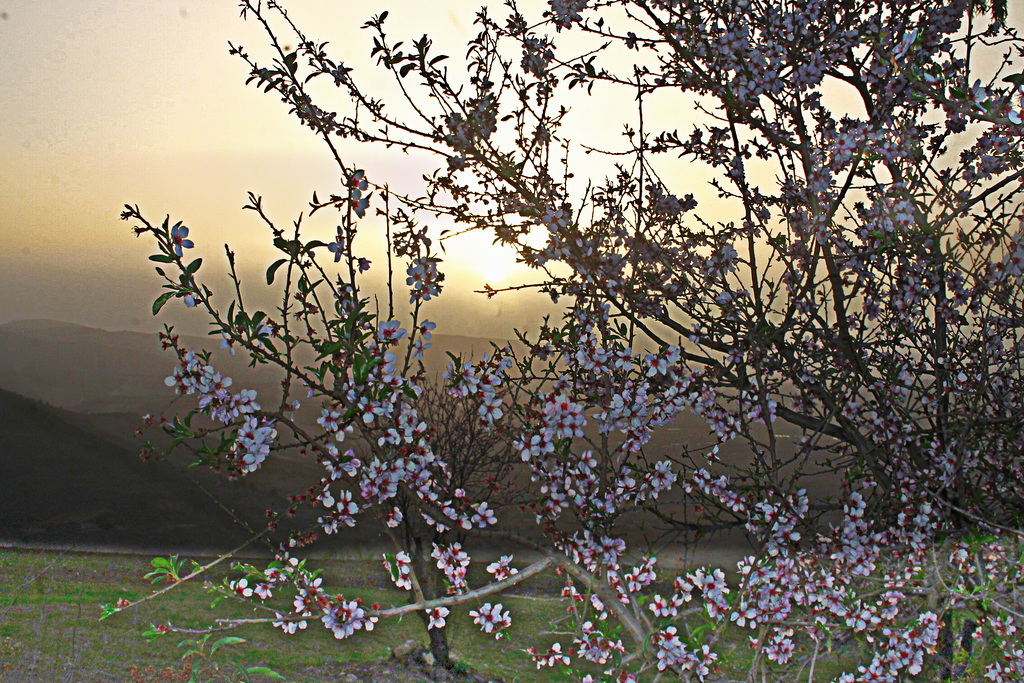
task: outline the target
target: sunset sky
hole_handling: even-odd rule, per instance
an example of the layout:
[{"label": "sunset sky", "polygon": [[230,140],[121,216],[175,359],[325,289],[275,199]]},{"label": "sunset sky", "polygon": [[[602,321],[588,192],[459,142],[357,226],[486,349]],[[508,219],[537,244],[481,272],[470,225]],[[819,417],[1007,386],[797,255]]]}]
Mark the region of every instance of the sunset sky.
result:
[{"label": "sunset sky", "polygon": [[[207,274],[223,273],[223,243],[228,242],[239,253],[243,276],[257,285],[273,255],[266,230],[252,213],[239,210],[250,190],[263,195],[270,214],[286,226],[306,207],[314,189],[322,195],[338,190],[338,175],[321,142],[291,117],[278,99],[246,84],[247,65],[228,54],[228,40],[265,56],[266,38],[255,21],[241,21],[235,0],[0,0],[0,44],[4,45],[0,79],[0,323],[23,318],[52,318],[112,329],[159,330],[149,311],[161,285],[147,258],[152,244],[130,236],[129,225],[117,219],[123,203],[137,204],[153,222],[168,214],[190,227]],[[369,56],[371,34],[358,28],[374,14],[389,9],[388,32],[392,39],[412,40],[427,32],[434,40],[435,51],[451,55],[451,69],[459,69],[478,3],[454,0],[432,3],[410,0],[361,3],[332,0],[295,0],[285,3],[296,23],[316,41],[329,40],[332,57],[356,68],[356,76],[376,73]],[[489,302],[471,293],[487,282],[495,286],[531,281],[531,274],[478,233],[448,244],[446,293],[426,315],[453,333],[507,337],[513,326],[550,308],[539,295],[500,297]],[[624,149],[623,122],[636,123],[635,104],[625,93],[600,92],[575,105],[564,129],[572,139]],[[415,191],[420,174],[432,169],[411,158],[376,148],[361,148],[346,160],[367,170],[372,179]],[[673,159],[675,165],[662,175],[678,193],[697,193],[704,217],[717,218],[714,194],[697,170]],[[661,126],[686,130],[694,121],[693,101],[669,100],[647,109],[648,130]],[[573,152],[579,183],[604,174],[600,159]],[[330,218],[309,224],[307,238],[331,239],[335,227]],[[829,105],[841,111],[847,101],[859,113],[851,92],[825,90]],[[173,318],[195,333],[206,329],[200,317],[178,309]],[[539,18],[547,2],[528,0],[518,4],[528,17]],[[1020,25],[1021,2],[1010,2],[1010,23]],[[347,103],[341,96],[320,105],[344,111]],[[557,40],[571,45],[580,32],[562,32]]]},{"label": "sunset sky", "polygon": [[[0,198],[0,323],[20,318],[52,318],[112,329],[158,330],[149,310],[160,284],[147,259],[151,245],[130,235],[129,225],[117,219],[123,203],[136,203],[151,220],[161,220],[166,213],[190,226],[198,255],[221,270],[224,243],[229,242],[249,268],[242,271],[258,284],[271,255],[267,233],[251,212],[240,211],[249,190],[263,195],[272,215],[286,226],[305,207],[313,190],[337,191],[337,174],[321,142],[296,122],[276,98],[246,85],[247,65],[228,54],[228,40],[259,54],[267,41],[254,21],[242,21],[234,0],[0,0],[0,40],[5,58],[0,66]],[[389,34],[409,40],[430,32],[439,50],[458,58],[471,34],[475,3],[449,2],[446,10],[420,1],[369,3],[297,0],[287,4],[295,21],[316,40],[331,40],[333,57],[369,71],[370,34],[358,28],[373,14],[389,9]],[[470,290],[529,276],[481,235],[449,245],[449,291],[429,317],[459,319],[464,334],[508,334],[510,312],[527,304],[491,302],[480,318],[466,319],[465,310]],[[424,170],[401,158],[366,149],[353,162],[384,175],[391,184],[414,181]],[[178,318],[195,331],[204,329],[196,316]],[[306,236],[329,238],[334,224],[322,224],[323,236],[312,231]],[[524,5],[539,13],[546,3],[535,1]]]}]

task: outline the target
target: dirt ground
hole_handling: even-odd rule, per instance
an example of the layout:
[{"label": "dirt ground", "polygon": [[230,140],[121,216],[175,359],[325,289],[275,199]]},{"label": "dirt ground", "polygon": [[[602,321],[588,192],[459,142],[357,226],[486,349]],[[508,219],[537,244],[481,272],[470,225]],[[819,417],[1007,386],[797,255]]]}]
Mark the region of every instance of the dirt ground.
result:
[{"label": "dirt ground", "polygon": [[[504,679],[464,669],[449,671],[428,664],[429,654],[420,646],[405,654],[368,662],[349,662],[329,660],[320,666],[308,668],[296,675],[287,676],[285,680],[303,683],[504,683]],[[75,671],[72,679],[58,671],[33,669],[27,662],[8,661],[0,665],[0,683],[15,683],[59,681],[73,681],[77,683],[186,683],[193,672],[186,666],[168,668],[140,667],[125,667],[123,662],[111,661],[109,668]],[[219,683],[238,680],[227,675],[219,676],[215,672],[203,671],[197,680]],[[270,677],[256,675],[248,679],[254,682],[271,681]]]},{"label": "dirt ground", "polygon": [[448,671],[428,665],[429,654],[424,648],[418,647],[404,655],[371,662],[336,662],[315,670],[309,670],[310,680],[336,681],[346,683],[410,683],[414,682],[447,683],[504,683],[503,679],[484,675],[476,672],[463,670]]}]

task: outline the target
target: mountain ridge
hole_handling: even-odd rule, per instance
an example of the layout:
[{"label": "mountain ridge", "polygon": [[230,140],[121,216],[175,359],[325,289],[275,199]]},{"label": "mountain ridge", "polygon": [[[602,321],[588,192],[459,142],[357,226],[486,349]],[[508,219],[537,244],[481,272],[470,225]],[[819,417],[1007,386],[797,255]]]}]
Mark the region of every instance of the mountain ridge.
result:
[{"label": "mountain ridge", "polygon": [[[136,414],[157,413],[167,408],[176,395],[164,385],[164,380],[172,371],[176,361],[170,353],[162,349],[156,333],[129,331],[111,331],[79,324],[41,318],[10,321],[0,326],[0,386],[23,396],[76,412],[95,413],[131,412]],[[219,350],[219,338],[186,336],[180,338],[187,347],[214,349],[214,365],[220,372],[235,379],[235,386],[256,389],[261,395],[278,390],[280,377],[278,370],[269,366],[248,367],[248,357],[240,353],[233,357]],[[469,336],[435,334],[425,360],[428,372],[437,374],[448,365],[447,351],[460,355],[481,355],[490,350],[490,340]]]}]

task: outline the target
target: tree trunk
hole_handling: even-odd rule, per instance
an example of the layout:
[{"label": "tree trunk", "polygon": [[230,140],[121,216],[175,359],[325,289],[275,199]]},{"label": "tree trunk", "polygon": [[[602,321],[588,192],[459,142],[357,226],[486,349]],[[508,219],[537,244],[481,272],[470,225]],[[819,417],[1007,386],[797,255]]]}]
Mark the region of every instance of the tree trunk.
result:
[{"label": "tree trunk", "polygon": [[[439,581],[436,573],[428,569],[422,537],[418,535],[408,539],[411,543],[412,558],[414,571],[421,580],[420,587],[425,598],[429,600],[437,597],[442,593],[438,585]],[[430,645],[430,651],[433,658],[433,666],[451,670],[454,665],[450,657],[450,650],[447,637],[447,627],[429,629],[430,618],[425,612],[419,610],[418,614],[423,622],[428,634]]]},{"label": "tree trunk", "polygon": [[433,656],[435,666],[449,670],[453,668],[453,663],[450,657],[449,645],[447,639],[447,626],[438,628],[428,630],[430,641],[430,651]]}]

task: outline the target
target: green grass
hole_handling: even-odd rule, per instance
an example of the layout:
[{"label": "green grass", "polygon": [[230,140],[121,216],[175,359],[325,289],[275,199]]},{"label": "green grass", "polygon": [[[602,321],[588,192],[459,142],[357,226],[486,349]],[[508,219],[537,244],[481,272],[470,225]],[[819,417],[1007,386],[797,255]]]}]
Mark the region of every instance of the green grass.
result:
[{"label": "green grass", "polygon": [[[176,627],[197,629],[212,623],[214,618],[266,616],[241,601],[227,600],[210,610],[212,598],[199,579],[190,581],[157,598],[100,621],[100,604],[112,604],[120,598],[139,599],[154,589],[142,576],[150,570],[149,557],[118,554],[0,549],[0,680],[132,680],[131,667],[136,666],[135,680],[171,680],[183,670],[181,641],[200,637],[171,633],[149,643],[141,635],[151,624],[171,622]],[[426,646],[426,634],[417,616],[378,622],[374,632],[339,641],[316,620],[303,632],[289,636],[265,624],[257,624],[214,635],[208,644],[225,635],[244,637],[247,642],[220,650],[214,660],[270,668],[295,681],[315,680],[336,661],[370,661],[390,656],[391,650],[411,639]],[[549,670],[538,671],[521,650],[532,645],[544,649],[557,638],[547,633],[564,610],[559,601],[541,596],[527,597],[502,596],[498,599],[513,611],[513,625],[508,637],[499,641],[479,631],[468,616],[471,604],[455,609],[448,620],[453,657],[460,664],[510,681],[569,680],[565,675]],[[361,598],[365,603],[402,604],[407,594],[384,583],[387,579],[378,561],[326,561],[316,566],[325,566],[325,582],[349,598]],[[219,566],[209,571],[210,580],[217,582],[231,571]],[[291,597],[281,594],[282,603]]]},{"label": "green grass", "polygon": [[[184,583],[163,595],[100,621],[101,604],[113,604],[120,598],[134,600],[151,594],[154,588],[143,576],[151,569],[150,556],[100,553],[0,549],[0,681],[187,681],[189,670],[181,659],[187,648],[178,644],[201,636],[171,633],[149,643],[141,635],[153,624],[172,623],[175,627],[200,629],[219,617],[242,618],[265,615],[243,600],[226,600],[211,610],[212,597],[199,579]],[[194,662],[203,673],[197,680],[238,681],[246,678],[214,677],[211,662],[221,667],[269,667],[291,681],[320,681],[343,670],[342,663],[371,662],[389,657],[392,650],[411,640],[426,647],[427,639],[421,620],[412,616],[380,621],[372,634],[361,633],[340,642],[316,620],[304,632],[290,636],[265,624],[254,624],[211,636],[203,651],[224,635],[244,638],[246,642],[223,648],[211,659]],[[544,651],[557,639],[567,648],[572,637],[553,633],[566,613],[551,577],[536,577],[524,583],[524,596],[503,595],[495,598],[511,610],[514,625],[501,641],[480,632],[467,615],[473,604],[456,607],[448,618],[450,643],[456,664],[512,682],[577,680],[562,670],[537,669],[522,650],[531,646]],[[312,566],[323,567],[326,587],[351,599],[360,597],[364,603],[402,604],[408,595],[391,584],[378,560],[366,558],[316,561]],[[720,654],[719,664],[731,681],[745,678],[750,665],[749,631],[730,626],[723,631],[713,649]],[[839,644],[817,662],[814,680],[824,682],[867,661],[863,648],[854,641]],[[998,657],[997,652],[979,645],[964,681],[980,680],[984,665]],[[226,576],[238,576],[226,562],[210,570],[207,578],[216,583]],[[271,600],[272,607],[290,603],[291,593],[285,590]],[[809,654],[814,644],[805,638],[799,642],[798,655]],[[483,569],[477,566],[470,576],[470,585],[479,585]],[[250,681],[270,681],[268,676],[251,676]],[[799,674],[789,669],[787,677]]]}]

